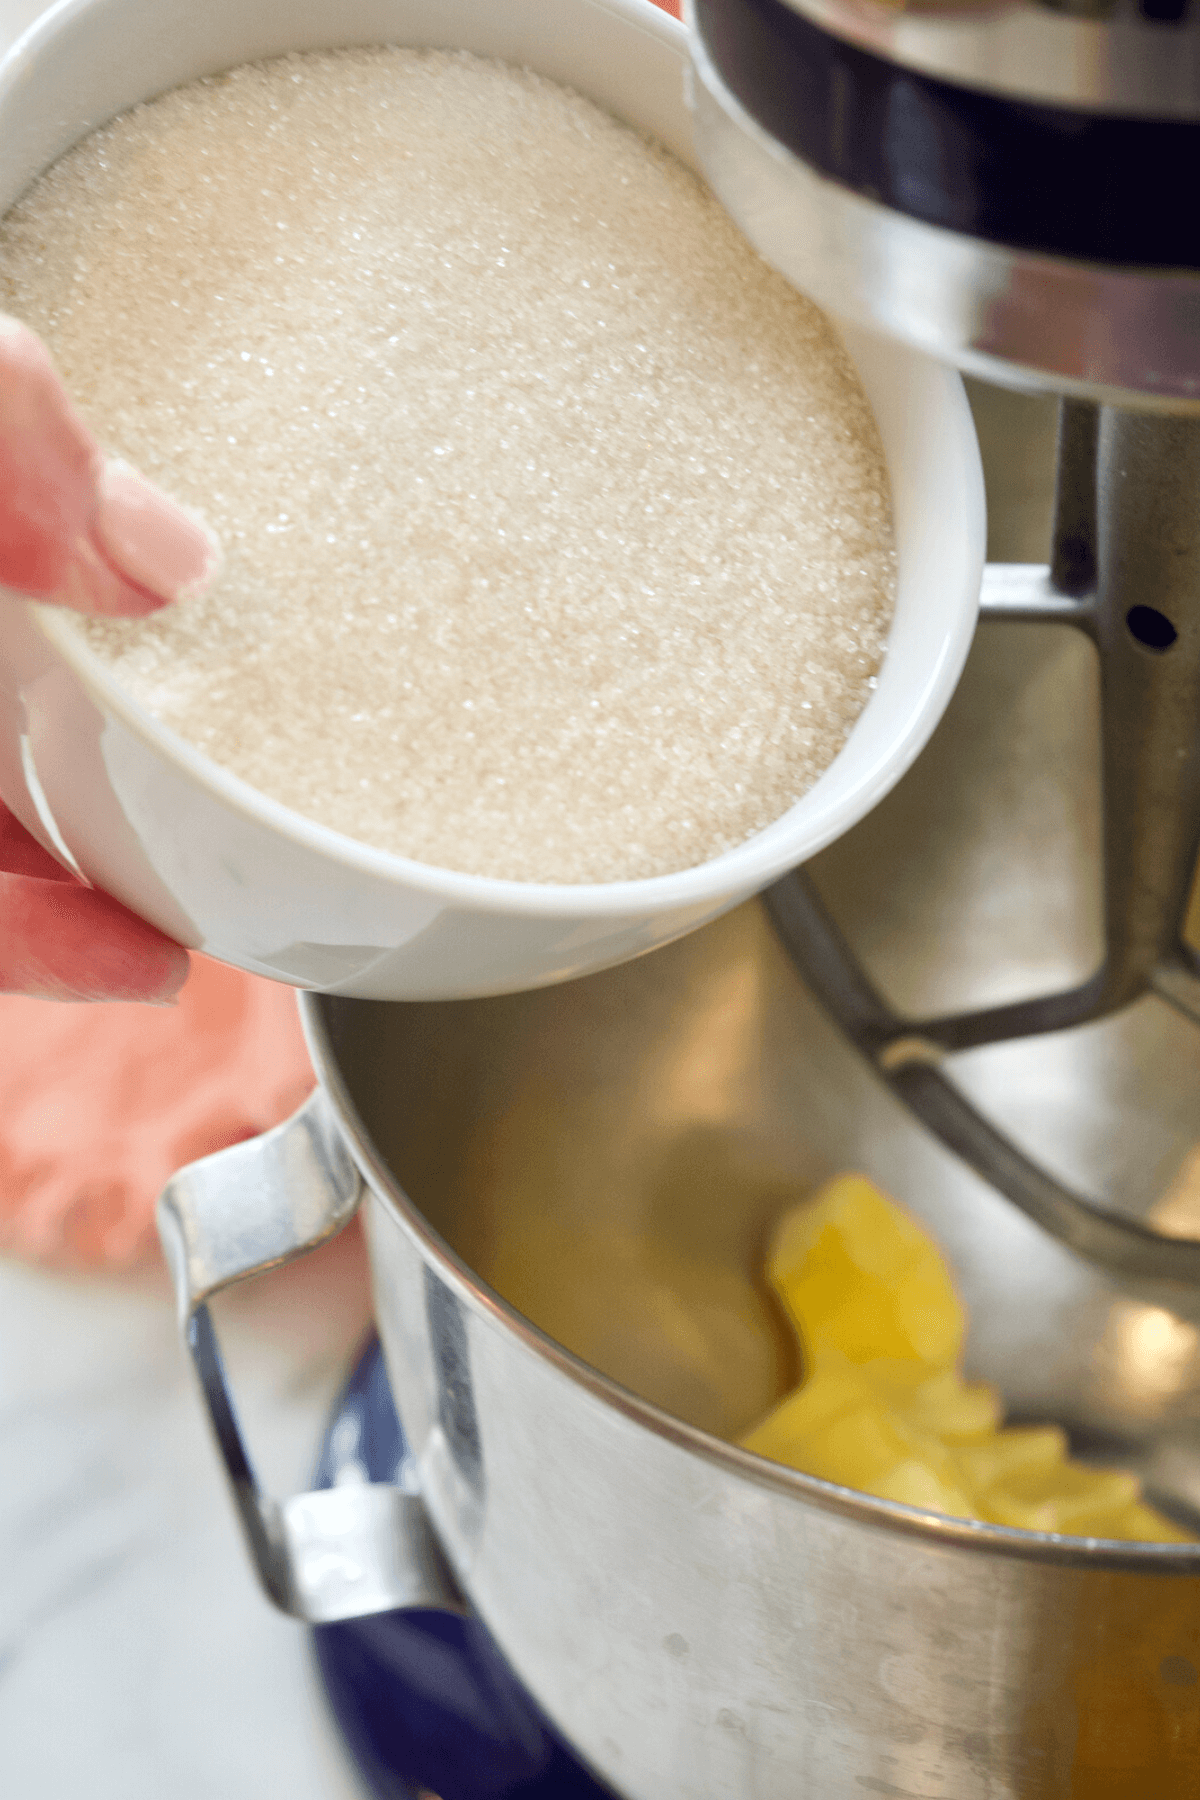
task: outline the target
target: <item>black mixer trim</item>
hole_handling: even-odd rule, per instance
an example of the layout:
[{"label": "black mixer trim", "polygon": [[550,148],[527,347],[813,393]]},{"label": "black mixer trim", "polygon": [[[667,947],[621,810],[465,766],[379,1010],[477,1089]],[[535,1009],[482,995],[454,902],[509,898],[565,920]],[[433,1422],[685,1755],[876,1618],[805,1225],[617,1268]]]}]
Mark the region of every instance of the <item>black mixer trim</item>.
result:
[{"label": "black mixer trim", "polygon": [[871,200],[929,224],[1011,247],[1104,263],[1180,269],[1200,269],[1200,216],[1194,203],[1200,172],[1200,123],[1090,114],[1070,108],[1020,102],[921,75],[831,36],[778,0],[695,0],[695,20],[714,66],[733,94],[771,135],[824,176]]}]

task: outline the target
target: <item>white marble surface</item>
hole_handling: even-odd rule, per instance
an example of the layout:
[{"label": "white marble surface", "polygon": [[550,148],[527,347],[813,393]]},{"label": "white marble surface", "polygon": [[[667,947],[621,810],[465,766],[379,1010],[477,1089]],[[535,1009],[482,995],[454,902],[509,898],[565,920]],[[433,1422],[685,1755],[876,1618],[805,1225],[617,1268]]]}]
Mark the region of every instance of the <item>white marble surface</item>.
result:
[{"label": "white marble surface", "polygon": [[[133,1280],[69,1279],[0,1263],[0,1793],[19,1800],[265,1800],[358,1800],[362,1794],[325,1711],[302,1628],[275,1613],[256,1588],[177,1335],[164,1276]],[[264,1476],[279,1489],[307,1484],[325,1416],[368,1320],[365,1272],[356,1239],[223,1299],[219,1323],[244,1421]]]},{"label": "white marble surface", "polygon": [[[0,1791],[21,1799],[171,1800],[355,1800],[361,1793],[325,1715],[303,1629],[274,1613],[255,1587],[209,1436],[179,1347],[165,1278],[72,1280],[0,1264]],[[245,1424],[265,1477],[279,1488],[306,1484],[325,1416],[368,1318],[365,1276],[356,1241],[224,1299],[219,1322]]]}]

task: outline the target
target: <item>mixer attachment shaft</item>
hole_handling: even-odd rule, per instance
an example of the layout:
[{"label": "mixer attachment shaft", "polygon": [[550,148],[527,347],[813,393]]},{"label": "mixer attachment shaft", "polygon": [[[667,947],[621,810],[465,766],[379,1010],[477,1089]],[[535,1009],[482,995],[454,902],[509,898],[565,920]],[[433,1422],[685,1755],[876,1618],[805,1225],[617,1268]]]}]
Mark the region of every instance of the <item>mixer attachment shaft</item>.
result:
[{"label": "mixer attachment shaft", "polygon": [[1151,992],[1200,1023],[1200,959],[1182,935],[1200,844],[1200,421],[1064,401],[1061,411],[1053,551],[1050,566],[988,565],[983,586],[981,617],[1072,625],[1090,637],[1099,658],[1102,733],[1104,956],[1096,972],[1076,987],[1019,1002],[929,1018],[901,1017],[872,985],[803,869],[789,874],[765,896],[773,924],[804,981],[892,1090],[942,1142],[1039,1225],[1082,1257],[1129,1281],[1178,1285],[1200,1283],[1200,1241],[1167,1235],[1076,1193],[1037,1164],[981,1113],[942,1069],[945,1057],[985,1045],[1074,1028],[1108,1017]]}]

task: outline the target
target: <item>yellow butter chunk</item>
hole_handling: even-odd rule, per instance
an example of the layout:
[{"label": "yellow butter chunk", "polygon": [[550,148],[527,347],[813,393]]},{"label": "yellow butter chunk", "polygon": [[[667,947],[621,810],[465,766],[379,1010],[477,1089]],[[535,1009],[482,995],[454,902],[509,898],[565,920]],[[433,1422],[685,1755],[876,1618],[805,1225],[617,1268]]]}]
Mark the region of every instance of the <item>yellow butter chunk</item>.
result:
[{"label": "yellow butter chunk", "polygon": [[[974,1444],[989,1438],[999,1428],[1001,1411],[996,1392],[984,1383],[963,1381],[954,1368],[940,1370],[930,1376],[923,1365],[897,1366],[880,1359],[870,1364],[869,1377],[874,1390],[915,1427],[934,1436],[947,1445]],[[911,1378],[919,1370],[919,1379]]]},{"label": "yellow butter chunk", "polygon": [[987,1384],[964,1381],[958,1369],[966,1318],[946,1265],[932,1240],[904,1211],[861,1175],[842,1175],[782,1220],[772,1244],[766,1272],[799,1337],[804,1378],[741,1442],[746,1449],[841,1485],[934,1511],[1027,1529],[1099,1537],[1186,1542],[1186,1536],[1142,1500],[1136,1477],[1121,1471],[1095,1469],[1069,1460],[1066,1435],[1058,1426],[1003,1427],[999,1398]]},{"label": "yellow butter chunk", "polygon": [[757,1427],[742,1440],[744,1447],[839,1484],[868,1491],[883,1497],[954,1514],[970,1507],[952,1458],[942,1443],[886,1404],[861,1368],[844,1361],[822,1364]]},{"label": "yellow butter chunk", "polygon": [[828,1183],[815,1202],[789,1213],[779,1228],[770,1253],[769,1276],[805,1342],[814,1349],[835,1348],[854,1363],[880,1358],[910,1359],[937,1368],[954,1366],[960,1350],[966,1320],[941,1256],[925,1234],[865,1177],[846,1174]]},{"label": "yellow butter chunk", "polygon": [[1029,1474],[1042,1475],[1062,1464],[1067,1455],[1067,1440],[1064,1432],[1058,1426],[1011,1427],[998,1431],[978,1444],[960,1449],[959,1460],[969,1481],[976,1488],[1004,1487],[1011,1479],[1019,1479]]}]

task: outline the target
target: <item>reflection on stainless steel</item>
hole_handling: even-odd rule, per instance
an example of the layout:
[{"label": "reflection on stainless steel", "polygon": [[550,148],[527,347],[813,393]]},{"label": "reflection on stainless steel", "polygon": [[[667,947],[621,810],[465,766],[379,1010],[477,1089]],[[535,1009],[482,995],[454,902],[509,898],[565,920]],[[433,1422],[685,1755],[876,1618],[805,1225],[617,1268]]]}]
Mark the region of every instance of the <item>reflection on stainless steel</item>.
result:
[{"label": "reflection on stainless steel", "polygon": [[902,340],[986,379],[1140,408],[1200,411],[1200,272],[1092,264],[961,235],[880,205],[820,175],[765,132],[717,74],[697,37],[692,36],[692,102],[697,158],[711,187],[764,258],[835,315]]},{"label": "reflection on stainless steel", "polygon": [[1200,1332],[1195,1324],[1185,1322],[1164,1309],[1119,1300],[1110,1313],[1104,1348],[1114,1377],[1124,1388],[1126,1405],[1144,1410],[1153,1419],[1164,1400],[1168,1401],[1182,1389],[1195,1390],[1200,1376]]},{"label": "reflection on stainless steel", "polygon": [[1156,1227],[1165,1233],[1182,1237],[1200,1237],[1200,1146],[1184,1158],[1172,1182],[1152,1210],[1151,1218]]}]

